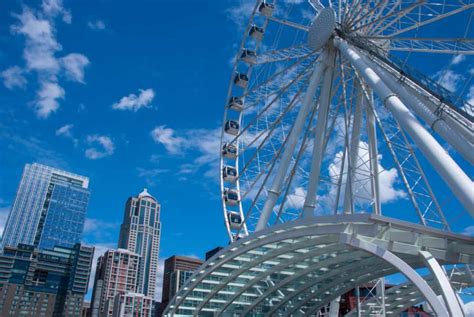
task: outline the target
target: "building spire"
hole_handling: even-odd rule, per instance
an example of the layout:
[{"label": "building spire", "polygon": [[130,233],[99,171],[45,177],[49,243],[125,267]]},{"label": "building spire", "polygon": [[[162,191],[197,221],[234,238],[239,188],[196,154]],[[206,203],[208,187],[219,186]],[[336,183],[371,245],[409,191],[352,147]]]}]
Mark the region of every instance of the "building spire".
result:
[{"label": "building spire", "polygon": [[147,188],[144,188],[142,192],[137,196],[140,198],[145,197],[149,197],[155,199],[156,201],[155,197],[154,197],[148,192]]}]

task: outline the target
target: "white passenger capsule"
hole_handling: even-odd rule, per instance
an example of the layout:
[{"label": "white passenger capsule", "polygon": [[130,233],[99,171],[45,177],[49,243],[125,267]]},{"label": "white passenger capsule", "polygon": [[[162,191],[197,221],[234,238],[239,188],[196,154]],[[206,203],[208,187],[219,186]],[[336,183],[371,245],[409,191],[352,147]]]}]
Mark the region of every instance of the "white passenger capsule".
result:
[{"label": "white passenger capsule", "polygon": [[274,4],[268,2],[264,0],[265,1],[262,1],[259,7],[258,11],[263,15],[269,17],[272,15],[274,8]]},{"label": "white passenger capsule", "polygon": [[241,112],[243,110],[244,106],[244,104],[241,98],[235,97],[231,97],[228,104],[228,108],[233,110]]},{"label": "white passenger capsule", "polygon": [[231,189],[226,189],[224,192],[224,198],[226,205],[230,206],[234,206],[238,204],[239,202],[239,196],[238,191]]},{"label": "white passenger capsule", "polygon": [[256,26],[257,25],[252,25],[249,31],[249,36],[250,36],[255,39],[259,41],[261,41],[263,38],[264,32],[263,28]]},{"label": "white passenger capsule", "polygon": [[233,143],[226,143],[223,145],[222,152],[223,156],[227,158],[234,159],[238,156],[238,150],[237,146]]},{"label": "white passenger capsule", "polygon": [[223,180],[227,182],[235,182],[235,181],[237,177],[237,169],[231,166],[224,166],[223,169]]},{"label": "white passenger capsule", "polygon": [[228,212],[227,215],[228,221],[230,228],[234,230],[238,230],[241,227],[242,223],[242,218],[239,213],[235,212]]},{"label": "white passenger capsule", "polygon": [[236,75],[234,78],[234,84],[244,89],[247,87],[248,83],[249,80],[247,75],[242,73],[236,73]]},{"label": "white passenger capsule", "polygon": [[224,128],[225,132],[232,135],[238,135],[240,126],[238,122],[234,120],[227,120],[227,121]]}]

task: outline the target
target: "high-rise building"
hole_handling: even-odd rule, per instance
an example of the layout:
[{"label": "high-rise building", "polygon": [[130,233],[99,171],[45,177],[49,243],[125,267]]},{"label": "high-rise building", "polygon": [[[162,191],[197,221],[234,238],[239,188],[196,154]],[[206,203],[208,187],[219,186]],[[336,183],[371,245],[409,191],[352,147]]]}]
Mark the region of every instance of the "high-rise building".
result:
[{"label": "high-rise building", "polygon": [[94,248],[76,244],[72,248],[56,247],[50,250],[39,250],[30,245],[20,244],[16,247],[5,247],[4,251],[0,258],[0,316],[29,316],[33,317],[40,316],[67,316],[80,317],[82,313],[83,300],[88,288],[88,284],[93,256]]},{"label": "high-rise building", "polygon": [[159,310],[163,312],[169,302],[178,291],[192,275],[197,268],[203,264],[202,260],[194,258],[181,256],[173,256],[165,260],[164,267],[163,281],[162,302]]},{"label": "high-rise building", "polygon": [[156,276],[158,269],[158,262],[160,238],[161,225],[159,221],[160,217],[160,206],[156,199],[152,196],[144,189],[138,196],[129,198],[126,203],[123,222],[121,226],[118,247],[140,254],[140,258],[137,281],[137,293],[141,293],[152,298],[155,296]]},{"label": "high-rise building", "polygon": [[213,249],[208,251],[207,253],[206,251],[205,257],[205,261],[209,260],[211,257],[218,253],[225,248],[222,248],[224,247],[218,246],[214,248]]},{"label": "high-rise building", "polygon": [[98,258],[93,290],[91,308],[91,317],[113,316],[113,302],[116,295],[124,294],[128,292],[135,292],[140,255],[121,248],[117,250],[107,250],[104,255]]},{"label": "high-rise building", "polygon": [[113,312],[112,317],[152,317],[153,309],[153,298],[144,295],[139,293],[130,293],[118,294],[114,297],[113,306]]},{"label": "high-rise building", "polygon": [[41,249],[51,249],[55,246],[71,247],[80,242],[83,230],[90,193],[88,188],[89,178],[39,164],[33,164],[26,164],[15,199],[7,220],[1,243],[2,250],[5,246],[15,247],[20,243],[32,245]]}]

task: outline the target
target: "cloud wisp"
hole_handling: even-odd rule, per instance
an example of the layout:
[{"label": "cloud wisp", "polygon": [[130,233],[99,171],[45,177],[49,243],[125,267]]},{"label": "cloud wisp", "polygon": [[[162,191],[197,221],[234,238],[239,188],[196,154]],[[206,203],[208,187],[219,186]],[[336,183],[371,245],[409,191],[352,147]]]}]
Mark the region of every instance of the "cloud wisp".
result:
[{"label": "cloud wisp", "polygon": [[198,152],[192,156],[195,157],[193,164],[182,164],[179,174],[187,174],[194,173],[202,167],[206,166],[205,176],[211,178],[217,178],[218,174],[220,138],[220,128],[212,129],[193,129],[182,131],[177,131],[164,125],[161,125],[154,128],[150,133],[152,138],[156,143],[164,146],[168,154],[175,155],[184,155],[192,151]]},{"label": "cloud wisp", "polygon": [[96,20],[94,21],[89,21],[87,22],[87,26],[92,30],[105,30],[106,28],[105,22],[102,20]]},{"label": "cloud wisp", "polygon": [[85,156],[89,159],[94,160],[103,158],[109,156],[113,154],[115,150],[115,146],[111,138],[107,136],[103,135],[87,135],[86,142],[91,146],[85,150]]},{"label": "cloud wisp", "polygon": [[24,75],[24,70],[17,66],[12,66],[1,72],[0,73],[0,77],[3,78],[4,83],[5,87],[11,90],[16,89],[14,88],[19,88],[23,89],[26,88],[27,82],[27,81]]},{"label": "cloud wisp", "polygon": [[138,95],[132,93],[127,96],[122,97],[119,102],[113,104],[111,108],[118,110],[129,110],[135,112],[143,108],[147,108],[151,107],[151,104],[155,96],[155,93],[153,89],[149,88],[150,89],[139,89]]}]

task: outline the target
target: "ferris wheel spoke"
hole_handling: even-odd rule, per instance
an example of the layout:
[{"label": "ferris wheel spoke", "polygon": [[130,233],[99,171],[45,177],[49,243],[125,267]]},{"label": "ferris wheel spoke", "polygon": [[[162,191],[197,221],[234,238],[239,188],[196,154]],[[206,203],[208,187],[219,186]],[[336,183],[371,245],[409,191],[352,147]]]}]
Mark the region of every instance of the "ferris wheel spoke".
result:
[{"label": "ferris wheel spoke", "polygon": [[306,57],[308,55],[314,53],[305,45],[299,45],[280,49],[268,51],[264,53],[257,56],[256,63],[258,65],[277,62]]},{"label": "ferris wheel spoke", "polygon": [[277,23],[281,25],[286,26],[293,28],[297,30],[308,32],[309,31],[309,27],[302,25],[298,23],[283,19],[272,16],[268,18],[270,19],[269,20]]},{"label": "ferris wheel spoke", "polygon": [[[250,216],[258,201],[260,196],[264,190],[267,182],[271,174],[280,155],[286,144],[288,139],[285,139],[282,143],[280,147],[275,154],[271,161],[267,163],[264,170],[268,170],[266,169],[269,168],[267,173],[261,172],[259,174],[255,179],[253,184],[247,192],[250,193],[254,186],[258,183],[261,176],[265,175],[264,179],[261,184],[256,194],[252,199],[252,203],[247,210],[244,215],[244,221],[239,228],[238,233],[240,232],[245,223],[246,224]],[[242,199],[245,199],[245,194]]]},{"label": "ferris wheel spoke", "polygon": [[462,38],[455,39],[427,38],[426,39],[420,38],[397,38],[381,36],[381,37],[369,37],[367,39],[379,41],[389,40],[390,46],[390,50],[393,51],[422,52],[427,53],[450,54],[455,54],[474,55],[474,40]]},{"label": "ferris wheel spoke", "polygon": [[362,12],[361,11],[353,16],[357,19],[349,21],[348,20],[348,25],[355,27],[359,24],[364,25],[368,24],[371,21],[376,20],[378,14],[375,14],[378,8],[379,12],[376,13],[378,13],[382,12],[388,2],[388,0],[382,0],[384,1],[380,1],[369,10],[365,8],[362,9],[367,11],[363,14],[361,14]]},{"label": "ferris wheel spoke", "polygon": [[[258,140],[264,135],[265,135],[264,139],[260,143],[249,160],[246,161],[244,166],[242,169],[241,173],[245,173],[245,172],[253,162],[257,155],[262,149],[262,148],[272,136],[276,128],[278,128],[285,115],[289,113],[296,105],[296,101],[299,97],[301,93],[304,86],[302,86],[294,96],[285,109],[276,119],[271,125],[269,130],[264,130],[259,133],[254,139],[249,142],[243,150],[244,153],[247,148],[252,148],[256,142]],[[238,180],[240,176],[238,176],[237,179]]]},{"label": "ferris wheel spoke", "polygon": [[408,21],[403,21],[403,24],[408,24],[409,26],[400,29],[400,28],[389,34],[385,34],[388,36],[395,36],[430,24],[446,18],[453,15],[460,13],[473,8],[474,4],[465,4],[461,2],[457,5],[449,5],[445,3],[437,3],[425,2],[417,13],[410,14],[405,16]]},{"label": "ferris wheel spoke", "polygon": [[284,193],[282,197],[281,202],[274,224],[277,224],[280,219],[287,201],[288,195],[290,191],[292,183],[298,167],[298,164],[302,157],[307,147],[307,141],[311,131],[311,122],[313,121],[316,111],[317,107],[313,107],[312,112],[309,117],[309,122],[306,128],[302,142],[296,158],[292,168],[290,172]]},{"label": "ferris wheel spoke", "polygon": [[350,21],[351,21],[357,18],[356,13],[356,12],[360,12],[361,8],[363,4],[363,0],[356,0],[352,3],[352,7],[349,9],[348,7],[346,13],[344,16],[342,20],[344,25],[350,25]]},{"label": "ferris wheel spoke", "polygon": [[[252,101],[256,102],[261,98],[272,94],[280,89],[282,80],[291,80],[295,78],[291,76],[297,76],[309,68],[317,60],[317,56],[310,54],[300,59],[293,63],[284,67],[280,70],[268,78],[263,82],[253,86],[244,93],[240,98],[248,101]],[[245,107],[248,108],[252,106],[252,104]],[[309,58],[314,57],[314,59]]]},{"label": "ferris wheel spoke", "polygon": [[407,14],[418,7],[422,4],[421,2],[413,3],[407,7],[404,8],[396,12],[398,6],[401,4],[401,0],[398,3],[392,6],[391,12],[381,17],[370,22],[356,27],[351,30],[352,32],[356,32],[362,29],[368,29],[368,34],[378,34],[387,28],[391,26],[401,19]]}]

